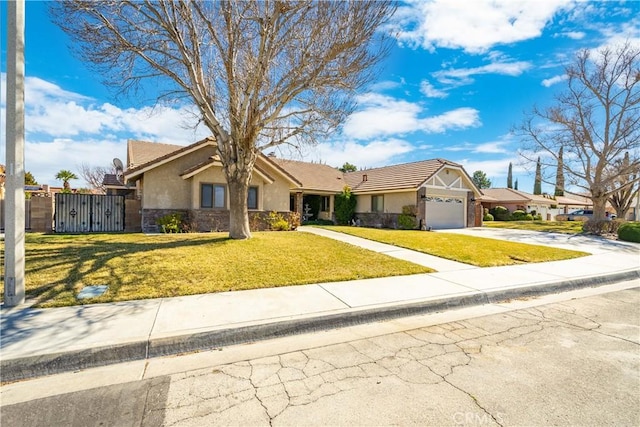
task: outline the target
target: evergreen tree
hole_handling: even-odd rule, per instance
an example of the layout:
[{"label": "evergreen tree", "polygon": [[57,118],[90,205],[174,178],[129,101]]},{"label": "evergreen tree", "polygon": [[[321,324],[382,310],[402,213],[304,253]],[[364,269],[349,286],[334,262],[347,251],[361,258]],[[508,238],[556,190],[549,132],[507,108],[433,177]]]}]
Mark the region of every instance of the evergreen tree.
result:
[{"label": "evergreen tree", "polygon": [[540,157],[538,157],[537,161],[535,177],[533,192],[534,195],[540,195],[542,194],[542,190],[541,185],[542,185],[541,164]]},{"label": "evergreen tree", "polygon": [[27,171],[25,174],[25,185],[38,185],[38,183],[37,181],[31,172]]},{"label": "evergreen tree", "polygon": [[479,189],[483,189],[490,188],[491,186],[491,182],[487,177],[485,173],[479,170],[473,173],[472,179],[474,183]]},{"label": "evergreen tree", "polygon": [[510,161],[508,169],[507,184],[507,188],[513,188],[512,168],[512,163]]},{"label": "evergreen tree", "polygon": [[516,178],[514,189],[517,190],[518,190],[518,179]]},{"label": "evergreen tree", "polygon": [[558,162],[556,176],[556,184],[554,194],[556,196],[564,196],[564,177],[563,166],[564,168],[563,161],[563,146],[561,146],[558,155]]},{"label": "evergreen tree", "polygon": [[341,168],[338,168],[338,170],[344,173],[349,172],[353,172],[357,171],[357,167],[355,165],[348,163],[350,162],[345,162]]}]

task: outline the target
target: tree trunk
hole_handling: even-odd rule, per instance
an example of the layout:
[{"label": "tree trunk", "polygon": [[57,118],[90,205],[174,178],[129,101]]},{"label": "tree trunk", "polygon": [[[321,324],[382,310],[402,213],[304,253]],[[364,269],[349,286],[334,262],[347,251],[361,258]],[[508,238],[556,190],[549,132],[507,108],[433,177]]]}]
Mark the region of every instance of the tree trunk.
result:
[{"label": "tree trunk", "polygon": [[606,220],[606,208],[607,198],[600,195],[592,195],[593,209],[593,215],[594,213],[593,220]]},{"label": "tree trunk", "polygon": [[248,197],[248,179],[242,179],[243,177],[239,179],[228,180],[230,209],[230,214],[229,237],[233,239],[246,239],[251,238],[251,233],[249,225],[248,214],[247,195]]}]

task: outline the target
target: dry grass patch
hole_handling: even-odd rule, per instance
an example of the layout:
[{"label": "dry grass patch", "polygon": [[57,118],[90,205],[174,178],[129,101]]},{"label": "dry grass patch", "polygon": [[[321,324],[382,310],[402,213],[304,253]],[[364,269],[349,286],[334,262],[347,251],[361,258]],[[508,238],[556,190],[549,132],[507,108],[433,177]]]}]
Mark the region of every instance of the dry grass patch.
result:
[{"label": "dry grass patch", "polygon": [[570,259],[588,255],[588,253],[527,244],[448,233],[407,230],[373,229],[375,228],[330,226],[324,228],[376,241],[406,248],[451,260],[482,267],[511,265],[525,263],[545,262]]},{"label": "dry grass patch", "polygon": [[103,296],[82,301],[82,303],[107,302],[283,286],[432,272],[427,268],[307,233],[289,232],[255,232],[252,239],[241,241],[228,239],[226,233],[154,235],[128,234],[58,235],[28,234],[26,238],[26,298],[35,298],[41,307],[61,306],[79,304],[76,295],[86,285],[109,285],[109,291]]}]

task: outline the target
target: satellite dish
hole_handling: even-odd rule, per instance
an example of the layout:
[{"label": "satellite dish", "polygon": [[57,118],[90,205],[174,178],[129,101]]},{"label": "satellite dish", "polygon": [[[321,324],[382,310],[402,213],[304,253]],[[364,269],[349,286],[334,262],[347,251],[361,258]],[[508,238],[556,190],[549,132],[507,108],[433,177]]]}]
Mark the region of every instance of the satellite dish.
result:
[{"label": "satellite dish", "polygon": [[113,160],[113,164],[117,172],[122,172],[123,170],[123,164],[121,160],[117,158],[114,158]]}]

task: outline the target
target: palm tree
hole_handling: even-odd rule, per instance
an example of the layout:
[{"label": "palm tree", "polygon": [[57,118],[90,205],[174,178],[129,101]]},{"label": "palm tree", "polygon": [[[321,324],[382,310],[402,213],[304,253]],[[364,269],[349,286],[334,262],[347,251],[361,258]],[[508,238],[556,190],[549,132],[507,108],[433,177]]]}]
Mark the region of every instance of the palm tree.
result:
[{"label": "palm tree", "polygon": [[65,191],[70,191],[70,186],[69,181],[73,179],[80,179],[74,173],[68,170],[61,170],[56,174],[55,179],[62,180],[63,182],[63,187]]}]

